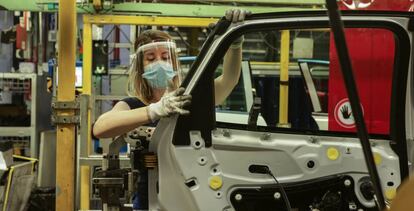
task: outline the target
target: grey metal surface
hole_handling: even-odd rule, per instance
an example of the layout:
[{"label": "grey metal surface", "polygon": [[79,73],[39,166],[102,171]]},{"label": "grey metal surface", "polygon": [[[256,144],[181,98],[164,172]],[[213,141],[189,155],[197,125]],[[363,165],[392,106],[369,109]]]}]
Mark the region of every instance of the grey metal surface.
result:
[{"label": "grey metal surface", "polygon": [[128,95],[127,92],[128,73],[128,69],[124,69],[123,72],[123,74],[117,74],[115,75],[111,74],[110,77],[110,82],[111,86],[110,87],[110,94],[113,96],[124,96],[126,97]]},{"label": "grey metal surface", "polygon": [[30,136],[33,132],[31,131],[35,129],[31,127],[0,127],[0,136]]},{"label": "grey metal surface", "polygon": [[[156,129],[150,144],[150,151],[156,152],[158,156],[158,168],[149,171],[149,190],[150,210],[167,210],[171,211],[192,210],[234,210],[231,205],[229,196],[232,190],[238,187],[253,188],[266,184],[274,184],[274,180],[269,175],[261,174],[253,174],[248,171],[249,164],[261,164],[269,167],[281,183],[304,181],[337,174],[346,174],[350,176],[357,182],[361,177],[369,175],[364,160],[363,153],[358,139],[323,136],[294,135],[290,134],[254,132],[222,128],[212,132],[212,147],[208,148],[203,147],[204,143],[199,131],[190,131],[191,143],[199,142],[198,147],[191,146],[175,146],[171,144],[177,119],[176,116],[161,120]],[[371,140],[376,143],[373,146],[373,152],[381,158],[377,165],[383,189],[395,190],[401,183],[398,157],[391,148],[388,140]],[[258,25],[273,23],[286,23],[322,21],[328,21],[327,17],[299,17],[297,18],[284,18],[246,21],[242,24],[232,27],[213,42],[196,72],[187,87],[185,94],[192,92],[215,51],[219,50],[224,38],[239,28],[248,25]],[[361,17],[343,17],[344,20],[362,20],[368,22],[384,21],[397,23],[405,29],[408,25],[408,19],[396,17],[387,18],[359,16]],[[209,187],[209,179],[215,175],[223,181],[223,185],[217,189]],[[367,201],[363,199],[356,185],[355,192],[360,202],[369,207],[374,206],[373,201]],[[317,164],[312,168],[307,167],[306,163],[311,160]],[[184,184],[188,181],[194,181],[195,185],[189,188]],[[338,156],[327,156],[332,151],[336,152]],[[157,194],[157,182],[160,188]],[[393,185],[387,185],[390,180]]]},{"label": "grey metal surface", "polygon": [[[414,79],[413,66],[413,62],[411,62],[409,66],[410,66],[409,70],[407,87],[406,100],[406,106],[405,110],[406,114],[406,135],[407,141],[408,157],[408,161],[410,162],[409,166],[410,174],[411,176],[414,170],[413,164],[414,162]],[[411,35],[410,39],[413,44],[412,43],[411,51],[411,55],[413,55],[414,53],[413,47],[414,48],[413,38]]]},{"label": "grey metal surface", "polygon": [[[252,75],[255,76],[262,76],[260,77],[267,76],[279,76],[280,74],[280,67],[281,66],[277,65],[267,64],[269,65],[252,65]],[[301,76],[301,74],[298,68],[298,66],[293,65],[289,65],[289,76]],[[313,76],[318,77],[325,77],[325,78],[329,76],[329,70],[323,71],[323,69],[319,70],[321,71],[315,71],[315,75],[314,73]]]},{"label": "grey metal surface", "polygon": [[[278,134],[270,133],[268,139],[261,139],[264,133],[224,129],[218,129],[212,133],[213,144],[212,148],[204,148],[204,142],[198,131],[191,131],[191,143],[200,142],[197,145],[174,147],[168,139],[158,144],[159,168],[159,195],[154,193],[156,180],[151,180],[156,176],[157,170],[150,171],[150,209],[171,210],[232,210],[229,197],[232,189],[241,187],[252,188],[267,184],[274,184],[274,180],[269,175],[253,174],[248,171],[249,165],[254,164],[268,165],[281,183],[304,181],[337,174],[347,174],[353,177],[355,182],[364,176],[368,175],[366,166],[363,160],[363,153],[358,139],[352,138],[322,137],[298,135]],[[399,164],[398,157],[392,150],[387,140],[373,140],[373,152],[381,156],[381,163],[377,165],[382,181],[384,190],[398,187],[400,183]],[[212,176],[218,176],[222,178],[223,186],[217,190],[210,188],[208,182]],[[360,202],[369,207],[374,206],[374,202],[365,200],[355,185],[355,191]],[[339,151],[338,159],[331,159],[327,156],[328,150],[333,148]],[[197,185],[191,188],[186,187],[184,183],[193,179]],[[311,160],[317,165],[313,168],[307,167],[307,162]],[[163,132],[165,136],[168,129],[159,133],[155,131],[153,141]],[[386,184],[390,181],[394,184],[392,188]],[[205,162],[198,162],[202,157]],[[217,197],[219,192],[222,197]],[[171,126],[174,121],[170,120]]]},{"label": "grey metal surface", "polygon": [[0,177],[3,178],[4,173],[6,173],[9,169],[9,168],[13,163],[13,149],[10,148],[10,149],[3,151],[0,152]]},{"label": "grey metal surface", "polygon": [[54,97],[51,104],[53,109],[79,109],[80,107],[80,102],[79,98],[77,98],[73,101],[57,101],[56,97],[55,99]]},{"label": "grey metal surface", "polygon": [[119,155],[119,153],[120,151],[123,146],[127,145],[127,143],[122,135],[118,137],[114,139],[116,140],[114,140],[109,144],[109,148],[108,155]]},{"label": "grey metal surface", "polygon": [[[75,100],[71,101],[58,101],[57,98],[53,98],[52,101],[51,106],[53,110],[51,120],[53,124],[79,124],[80,122],[79,112],[80,108],[80,101],[78,97]],[[73,115],[60,115],[58,111],[60,110],[63,111],[71,110],[75,111]]]},{"label": "grey metal surface", "polygon": [[94,184],[105,185],[123,185],[124,179],[122,178],[94,178],[93,181]]},{"label": "grey metal surface", "polygon": [[242,67],[241,76],[242,74],[244,88],[246,104],[246,108],[250,109],[253,104],[253,88],[252,83],[250,66],[248,61],[243,61],[242,64],[241,69]]},{"label": "grey metal surface", "polygon": [[1,73],[0,78],[21,80],[30,79],[31,83],[30,91],[31,97],[31,103],[29,109],[31,118],[30,122],[30,126],[26,127],[0,127],[0,136],[30,136],[30,156],[34,158],[38,158],[39,147],[39,143],[40,131],[47,130],[51,128],[51,123],[50,119],[51,111],[50,105],[51,99],[51,94],[47,92],[47,80],[46,75],[40,76],[34,73]]},{"label": "grey metal surface", "polygon": [[52,94],[47,91],[47,75],[37,76],[34,73],[33,76],[36,80],[34,84],[32,84],[32,114],[31,112],[32,119],[31,126],[36,128],[35,134],[32,134],[32,137],[37,137],[31,141],[31,157],[37,158],[39,151],[39,141],[40,131],[50,130],[52,128],[51,121],[50,117],[52,112],[50,106]]},{"label": "grey metal surface", "polygon": [[[177,161],[175,157],[172,142],[173,133],[176,123],[175,125],[178,115],[172,117],[161,119],[156,128],[149,146],[149,151],[157,152],[158,158],[158,168],[148,170],[149,184],[149,210],[166,210],[170,211],[181,210],[179,211],[188,210],[199,210],[199,209],[187,187],[184,183]],[[157,194],[157,185],[159,187],[159,191]]]},{"label": "grey metal surface", "polygon": [[38,65],[37,69],[40,74],[43,74],[43,67],[42,67],[44,60],[45,62],[43,51],[44,53],[44,34],[45,34],[43,30],[44,25],[43,23],[44,19],[43,14],[44,13],[40,12],[38,14],[38,24],[37,26],[38,34],[37,49]]},{"label": "grey metal surface", "polygon": [[79,111],[80,122],[76,141],[76,148],[77,146],[76,155],[76,190],[75,207],[78,209],[80,205],[80,165],[81,167],[80,158],[83,157],[87,157],[88,155],[88,128],[90,127],[87,127],[88,121],[88,111],[90,108],[90,95],[82,94],[79,97],[80,104]]},{"label": "grey metal surface", "polygon": [[56,115],[53,115],[51,119],[54,124],[77,124],[81,121],[80,120],[79,116],[75,115],[72,116],[68,115],[64,115],[60,116]]},{"label": "grey metal surface", "polygon": [[312,104],[314,113],[315,112],[321,112],[321,106],[313,80],[308,64],[304,62],[300,62],[302,63],[299,63],[302,74],[309,92],[310,97]]},{"label": "grey metal surface", "polygon": [[[231,123],[246,124],[248,123],[249,114],[247,112],[227,111],[216,111],[216,121],[219,122]],[[257,125],[262,126],[267,126],[267,125],[264,119],[261,114],[259,114],[257,122]]]},{"label": "grey metal surface", "polygon": [[317,124],[320,131],[328,131],[329,127],[329,120],[328,113],[320,113],[312,112],[312,118],[314,119]]},{"label": "grey metal surface", "polygon": [[[91,155],[88,157],[82,157],[79,159],[80,165],[98,166],[102,165],[102,161],[103,159],[102,155]],[[120,165],[126,167],[124,166],[129,166],[130,164],[129,158],[125,155],[122,155],[119,157],[120,161]]]},{"label": "grey metal surface", "polygon": [[80,139],[78,143],[79,143],[80,149],[79,147],[80,155],[81,157],[85,157],[88,156],[88,148],[89,148],[87,140],[88,140],[88,126],[87,128],[88,120],[88,111],[91,107],[90,106],[90,96],[85,94],[81,94],[83,95],[80,95],[80,109],[79,113],[80,121]]},{"label": "grey metal surface", "polygon": [[34,185],[33,184],[35,180],[35,176],[33,172],[33,166],[31,162],[23,162],[25,163],[18,164],[14,166],[13,174],[11,179],[11,183],[8,195],[8,199],[5,210],[22,211],[26,210],[26,206],[29,200],[30,194],[32,189]]},{"label": "grey metal surface", "polygon": [[56,130],[51,130],[42,132],[41,133],[40,140],[39,163],[37,183],[37,187],[55,187],[56,183]]},{"label": "grey metal surface", "polygon": [[[298,135],[272,134],[268,140],[261,140],[262,132],[254,132],[230,130],[231,137],[225,136],[221,128],[213,132],[213,147],[196,149],[190,146],[173,148],[173,157],[177,160],[178,170],[182,175],[182,183],[190,179],[196,179],[199,186],[190,190],[199,210],[222,210],[230,208],[229,196],[233,188],[240,187],[253,187],[268,184],[274,184],[273,179],[268,175],[250,173],[248,169],[250,164],[267,165],[276,176],[280,183],[299,182],[337,174],[350,174],[357,182],[360,177],[368,175],[366,166],[363,160],[363,153],[358,139],[350,138],[324,137],[314,137]],[[400,184],[399,165],[398,157],[391,149],[387,140],[372,140],[376,143],[373,151],[381,155],[382,161],[378,167],[383,183],[383,189],[389,188],[386,183],[391,180],[396,187]],[[208,180],[213,176],[220,176],[223,181],[223,187],[216,191],[208,187]],[[334,160],[328,158],[327,151],[334,147],[339,153],[338,159]],[[190,136],[192,141],[204,142],[199,132],[193,131]],[[205,157],[208,162],[202,165],[194,161],[201,157]],[[316,165],[312,168],[307,168],[307,162],[312,160]],[[373,202],[364,201],[361,196],[360,201],[373,207]],[[223,198],[217,199],[216,195],[219,190]]]}]

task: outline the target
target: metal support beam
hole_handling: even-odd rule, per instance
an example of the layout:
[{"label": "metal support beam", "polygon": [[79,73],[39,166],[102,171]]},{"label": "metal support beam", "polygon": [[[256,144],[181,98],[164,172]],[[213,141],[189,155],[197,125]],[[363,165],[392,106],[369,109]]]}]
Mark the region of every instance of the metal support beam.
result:
[{"label": "metal support beam", "polygon": [[[114,4],[112,10],[104,10],[103,14],[109,14],[113,13],[120,14],[128,14],[154,16],[167,16],[190,17],[222,17],[226,9],[237,7],[244,7],[242,6],[235,6],[233,2],[227,1],[227,5],[219,4],[221,5],[207,4],[198,4],[194,1],[187,4],[179,3],[124,3]],[[316,9],[320,9],[323,8],[323,0],[271,0],[253,1],[247,2],[247,0],[242,3],[254,3],[254,5],[263,5],[261,6],[245,6],[244,8],[248,9],[254,13],[275,12]],[[53,1],[29,0],[14,0],[12,1],[1,1],[0,6],[9,10],[43,12],[57,12],[57,0]],[[80,13],[96,14],[92,4],[77,4],[77,12]]]},{"label": "metal support beam", "polygon": [[[59,70],[58,79],[59,83],[57,97],[58,101],[75,101],[75,67],[76,45],[76,0],[60,0],[59,5],[59,19],[58,44],[59,48],[58,57],[58,62]],[[56,211],[74,211],[74,200],[75,194],[74,190],[75,176],[75,124],[57,124],[56,175]],[[58,115],[64,116],[66,115],[70,116],[75,114],[74,109],[69,109],[65,110],[58,110]]]},{"label": "metal support beam", "polygon": [[[91,96],[92,92],[92,23],[84,21],[87,19],[84,15],[83,36],[83,55],[84,59],[83,66],[83,73],[82,77],[83,83],[83,94]],[[90,166],[86,165],[80,165],[80,210],[89,210],[90,204],[89,197],[90,199]],[[81,156],[87,156],[90,154],[91,138],[91,129],[90,125],[91,121],[91,111],[89,108],[86,115],[87,117],[86,121],[82,120],[83,124],[80,126],[86,128],[86,137],[82,135],[81,138],[81,147],[83,147],[80,152],[84,152],[85,149],[87,153],[81,153]],[[86,145],[82,143],[86,141]]]},{"label": "metal support beam", "polygon": [[[232,3],[232,4],[236,3],[245,4],[260,4],[273,5],[277,4],[284,5],[321,5],[325,3],[323,0],[203,0],[206,2],[228,3]],[[181,0],[182,2],[187,1],[185,0]]]},{"label": "metal support beam", "polygon": [[286,11],[305,10],[313,9],[309,7],[300,7],[296,5],[296,7],[282,7],[279,5],[278,7],[260,6],[250,6],[242,7],[244,6],[224,5],[216,5],[194,4],[185,4],[147,3],[124,3],[114,5],[112,12],[117,13],[129,13],[146,15],[159,16],[167,16],[190,17],[222,17],[227,9],[238,7],[247,9],[254,13],[279,12]]},{"label": "metal support beam", "polygon": [[163,26],[167,26],[190,27],[207,27],[210,23],[214,23],[219,20],[215,18],[202,18],[180,17],[161,17],[141,16],[111,15],[84,15],[84,24],[101,24],[134,25],[140,25]]},{"label": "metal support beam", "polygon": [[290,126],[288,122],[288,106],[289,96],[288,92],[289,86],[289,56],[290,38],[290,34],[289,30],[282,30],[281,33],[281,42],[280,65],[280,85],[279,108],[279,120],[278,127],[290,127]]}]

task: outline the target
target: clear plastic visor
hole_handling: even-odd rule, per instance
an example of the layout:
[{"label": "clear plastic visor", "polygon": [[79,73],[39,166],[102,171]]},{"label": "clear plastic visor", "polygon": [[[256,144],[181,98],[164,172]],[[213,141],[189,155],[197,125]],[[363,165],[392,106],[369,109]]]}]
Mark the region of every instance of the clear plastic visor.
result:
[{"label": "clear plastic visor", "polygon": [[177,54],[176,52],[177,50],[175,42],[171,41],[163,41],[159,42],[155,42],[146,44],[141,46],[137,49],[136,54],[137,58],[141,59],[144,68],[149,65],[155,62],[164,61],[162,62],[168,63],[172,65],[174,70],[176,71],[179,69],[177,59]]},{"label": "clear plastic visor", "polygon": [[147,81],[150,86],[154,88],[164,88],[169,87],[172,83],[176,87],[180,84],[182,77],[181,69],[178,61],[177,54],[177,50],[175,42],[171,41],[160,41],[158,42],[154,42],[143,45],[138,48],[135,55],[138,68],[139,68],[143,78]]}]

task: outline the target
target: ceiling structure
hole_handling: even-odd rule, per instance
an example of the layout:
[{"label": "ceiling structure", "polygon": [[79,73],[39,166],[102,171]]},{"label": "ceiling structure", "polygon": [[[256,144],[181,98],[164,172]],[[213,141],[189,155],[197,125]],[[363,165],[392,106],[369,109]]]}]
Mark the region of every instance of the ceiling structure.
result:
[{"label": "ceiling structure", "polygon": [[[309,9],[319,9],[324,8],[324,0],[236,0],[238,1],[230,0],[200,0],[196,1],[192,0],[174,0],[154,1],[118,0],[93,0],[93,2],[86,0],[77,0],[77,9],[78,13],[100,14],[126,14],[143,15],[166,16],[195,17],[221,17],[227,9],[234,7],[248,7],[248,9],[255,13],[271,12],[292,10]],[[0,0],[0,8],[12,11],[54,12],[57,12],[59,0],[15,0],[11,1],[5,0]],[[96,6],[99,5],[100,9]]]}]

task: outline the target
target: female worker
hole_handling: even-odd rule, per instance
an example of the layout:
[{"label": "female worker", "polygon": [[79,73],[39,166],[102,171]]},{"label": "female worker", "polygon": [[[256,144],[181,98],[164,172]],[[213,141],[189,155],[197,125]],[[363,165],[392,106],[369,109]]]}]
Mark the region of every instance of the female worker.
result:
[{"label": "female worker", "polygon": [[[175,44],[167,33],[156,30],[149,30],[140,34],[136,41],[135,46],[137,50],[130,74],[129,79],[129,85],[132,97],[126,98],[120,101],[109,111],[103,114],[98,118],[93,127],[93,135],[98,138],[106,138],[115,137],[126,133],[142,125],[155,126],[159,119],[173,114],[187,114],[190,112],[183,107],[191,103],[191,96],[183,94],[185,90],[183,87],[178,88],[181,75],[179,71]],[[223,74],[219,77],[215,79],[215,101],[218,105],[227,97],[238,82],[241,68],[241,45],[243,40],[242,38],[232,43],[224,58],[223,69]],[[140,177],[138,195],[134,201],[134,209],[148,209],[147,182],[147,176],[146,172],[141,172]],[[234,23],[243,21],[248,11],[236,9],[226,11],[226,18]]]}]

